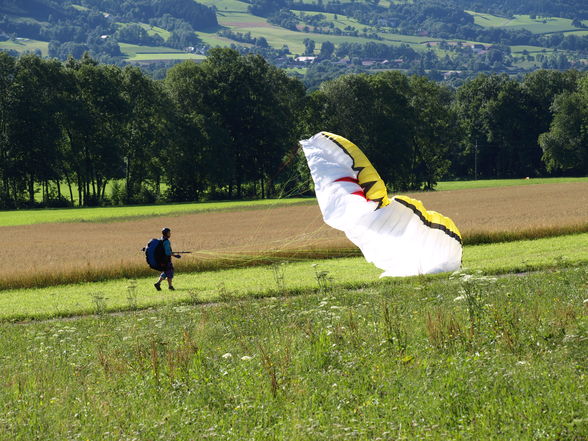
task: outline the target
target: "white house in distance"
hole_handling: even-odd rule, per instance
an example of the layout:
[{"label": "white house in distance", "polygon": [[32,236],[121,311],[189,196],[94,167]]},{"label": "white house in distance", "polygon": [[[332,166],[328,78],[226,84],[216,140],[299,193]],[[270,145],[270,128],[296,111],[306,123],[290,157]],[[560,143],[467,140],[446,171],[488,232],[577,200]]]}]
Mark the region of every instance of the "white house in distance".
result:
[{"label": "white house in distance", "polygon": [[312,63],[316,60],[317,57],[315,56],[300,56],[295,58],[295,61],[299,62]]}]

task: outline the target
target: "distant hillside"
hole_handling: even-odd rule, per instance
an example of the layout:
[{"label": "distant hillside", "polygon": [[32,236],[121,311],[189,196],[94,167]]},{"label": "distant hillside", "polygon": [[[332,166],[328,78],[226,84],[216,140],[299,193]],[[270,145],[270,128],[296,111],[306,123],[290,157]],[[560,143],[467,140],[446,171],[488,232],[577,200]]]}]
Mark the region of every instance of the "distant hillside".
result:
[{"label": "distant hillside", "polygon": [[67,15],[64,11],[63,2],[48,0],[4,0],[0,2],[0,14],[9,14],[19,16],[24,16],[38,20],[46,21],[49,16],[52,15],[57,18],[61,18]]},{"label": "distant hillside", "polygon": [[487,12],[498,15],[506,15],[523,14],[552,17],[560,17],[573,19],[588,20],[588,2],[585,0],[452,0],[453,3],[460,8],[482,12]]},{"label": "distant hillside", "polygon": [[122,64],[128,62],[165,68],[175,60],[203,57],[210,47],[231,46],[243,53],[258,53],[279,67],[290,68],[298,75],[304,74],[309,86],[314,87],[322,81],[349,72],[392,69],[428,76],[437,80],[466,78],[480,72],[503,72],[514,75],[542,68],[583,70],[588,68],[588,8],[586,0],[393,0],[157,0],[0,0],[0,49],[19,52],[34,51],[60,59],[73,55],[77,59],[87,52],[102,62]]}]

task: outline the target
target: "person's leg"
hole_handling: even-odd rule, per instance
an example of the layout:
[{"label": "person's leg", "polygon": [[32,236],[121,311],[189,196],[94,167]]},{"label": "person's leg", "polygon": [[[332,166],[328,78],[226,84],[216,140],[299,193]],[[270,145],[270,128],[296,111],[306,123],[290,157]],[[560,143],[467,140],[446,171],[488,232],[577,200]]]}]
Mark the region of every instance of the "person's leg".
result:
[{"label": "person's leg", "polygon": [[163,279],[164,280],[166,277],[166,275],[164,271],[163,273],[161,273],[158,280],[154,285],[156,289],[156,290],[160,291],[161,290],[161,286],[160,285]]},{"label": "person's leg", "polygon": [[168,284],[168,288],[171,290],[175,290],[175,288],[173,286],[172,280],[174,277],[174,271],[173,264],[170,262],[169,266],[166,272],[167,280]]}]

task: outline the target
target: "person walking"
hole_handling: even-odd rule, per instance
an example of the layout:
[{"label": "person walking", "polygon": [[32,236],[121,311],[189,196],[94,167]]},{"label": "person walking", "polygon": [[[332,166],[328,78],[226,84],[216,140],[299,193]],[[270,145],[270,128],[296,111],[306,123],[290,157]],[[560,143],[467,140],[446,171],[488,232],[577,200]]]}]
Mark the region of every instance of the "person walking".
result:
[{"label": "person walking", "polygon": [[163,247],[165,255],[163,263],[163,271],[160,275],[158,281],[154,284],[155,288],[159,291],[161,290],[161,283],[163,280],[167,280],[169,290],[175,290],[174,286],[173,288],[174,269],[172,261],[172,257],[179,258],[182,256],[178,254],[173,254],[170,240],[171,234],[171,229],[166,227],[162,229],[162,237]]}]

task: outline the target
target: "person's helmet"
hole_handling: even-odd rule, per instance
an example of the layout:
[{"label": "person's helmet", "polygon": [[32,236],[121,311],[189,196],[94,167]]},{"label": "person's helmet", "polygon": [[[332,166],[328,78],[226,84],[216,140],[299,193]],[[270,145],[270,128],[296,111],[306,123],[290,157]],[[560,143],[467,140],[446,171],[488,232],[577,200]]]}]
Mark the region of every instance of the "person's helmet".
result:
[{"label": "person's helmet", "polygon": [[166,227],[165,226],[162,230],[162,234],[165,234],[170,232],[171,231],[170,228]]}]

